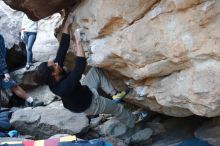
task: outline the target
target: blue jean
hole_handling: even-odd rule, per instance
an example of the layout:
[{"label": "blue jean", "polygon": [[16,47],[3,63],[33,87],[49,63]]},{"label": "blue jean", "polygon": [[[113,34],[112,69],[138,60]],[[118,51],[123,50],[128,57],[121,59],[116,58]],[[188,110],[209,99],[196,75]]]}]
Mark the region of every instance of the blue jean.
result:
[{"label": "blue jean", "polygon": [[4,80],[1,76],[0,78],[0,90],[1,88],[6,89],[10,89],[15,86],[18,84],[12,79],[11,79],[8,81],[4,81]]},{"label": "blue jean", "polygon": [[35,32],[24,32],[24,42],[26,46],[27,58],[27,64],[31,64],[32,62],[33,56],[32,49],[34,42],[35,42],[37,33]]}]

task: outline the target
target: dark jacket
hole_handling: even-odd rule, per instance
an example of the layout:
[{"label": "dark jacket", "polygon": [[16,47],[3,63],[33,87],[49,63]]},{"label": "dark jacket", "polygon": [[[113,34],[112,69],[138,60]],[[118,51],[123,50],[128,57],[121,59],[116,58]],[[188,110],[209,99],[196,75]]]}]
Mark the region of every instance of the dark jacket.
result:
[{"label": "dark jacket", "polygon": [[[69,73],[64,75],[64,77],[58,82],[53,85],[49,85],[51,91],[55,94],[61,97],[64,107],[74,112],[82,112],[84,111],[90,106],[92,99],[93,94],[92,93],[87,86],[82,86],[80,82],[81,77],[85,69],[86,65],[86,58],[84,57],[76,57],[75,64],[75,68]],[[62,68],[64,62],[67,51],[69,47],[70,36],[66,34],[62,34],[62,36],[59,48],[55,59],[54,62],[58,62],[58,63]]]},{"label": "dark jacket", "polygon": [[2,75],[6,73],[8,73],[8,71],[6,61],[5,59],[6,55],[6,50],[5,46],[4,39],[0,33],[0,75]]}]

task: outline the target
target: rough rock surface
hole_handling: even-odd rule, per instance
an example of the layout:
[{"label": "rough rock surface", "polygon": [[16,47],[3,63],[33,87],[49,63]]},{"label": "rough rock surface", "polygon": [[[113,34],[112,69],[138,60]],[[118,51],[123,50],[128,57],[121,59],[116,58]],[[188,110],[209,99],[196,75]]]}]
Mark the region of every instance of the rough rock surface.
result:
[{"label": "rough rock surface", "polygon": [[103,124],[99,126],[99,133],[102,135],[109,135],[113,136],[118,137],[126,133],[128,128],[125,126],[127,125],[125,125],[114,118],[113,118],[109,120]]},{"label": "rough rock surface", "polygon": [[150,128],[146,128],[142,130],[141,130],[134,134],[130,137],[127,139],[126,138],[126,143],[136,143],[144,141],[146,141],[152,136],[153,132]]},{"label": "rough rock surface", "polygon": [[33,67],[32,67],[28,70],[27,70],[24,68],[19,69],[14,71],[10,73],[12,78],[19,84],[22,86],[26,86],[29,87],[33,86],[33,87],[38,85],[34,82],[34,70],[37,65],[39,65],[39,63],[35,63]]},{"label": "rough rock surface", "polygon": [[22,12],[16,11],[12,9],[8,6],[2,1],[0,1],[0,27],[1,31],[0,34],[3,35],[3,36],[5,40],[5,44],[7,48],[12,48],[13,45],[19,43],[19,34],[21,23],[22,16]]},{"label": "rough rock surface", "polygon": [[13,113],[12,117],[10,121],[12,125],[15,129],[19,131],[23,134],[27,134],[34,136],[38,138],[47,138],[58,133],[63,134],[76,134],[82,132],[87,129],[89,125],[87,117],[83,114],[78,114],[71,112],[68,110],[63,108],[62,103],[60,102],[54,102],[54,103],[46,107],[27,108],[19,110]]},{"label": "rough rock surface", "polygon": [[161,132],[159,133],[153,137],[152,136],[152,141],[153,143],[149,146],[172,146],[177,145],[183,142],[194,138],[194,131],[200,127],[203,123],[207,122],[207,120],[200,118],[196,116],[189,116],[191,117],[181,118],[172,118],[161,121],[160,120],[160,124],[163,128],[163,130],[161,131],[157,128],[154,130],[158,130]]},{"label": "rough rock surface", "polygon": [[55,29],[59,27],[62,24],[63,20],[63,19],[59,13],[56,13],[51,16],[44,19],[39,20],[38,22],[38,26],[37,37],[35,42],[33,48],[34,59],[38,61],[46,61],[49,59],[54,59],[55,56],[58,48],[58,41],[56,37],[55,36]]},{"label": "rough rock surface", "polygon": [[[90,65],[101,67],[110,71],[119,76],[118,80],[123,80],[133,88],[142,90],[134,90],[133,100],[137,101],[142,100],[141,105],[149,108],[155,111],[169,115],[181,117],[194,114],[209,117],[220,116],[220,89],[220,79],[219,75],[220,71],[220,31],[219,27],[220,21],[220,1],[216,0],[139,0],[135,1],[131,0],[110,0],[112,1],[102,0],[97,1],[89,0],[85,0],[77,7],[75,12],[77,25],[84,28],[85,36],[89,41],[91,54],[88,60]],[[32,14],[40,15],[41,11],[37,11],[37,5]],[[13,0],[4,0],[9,2]]]},{"label": "rough rock surface", "polygon": [[[118,0],[108,1],[103,0],[97,1],[87,0],[78,7],[76,12],[78,25],[85,28],[86,35],[90,42],[92,54],[89,58],[89,63],[118,73],[130,79],[124,82],[129,82],[132,87],[147,87],[147,92],[146,97],[152,97],[161,107],[175,108],[179,108],[185,111],[182,116],[193,114],[210,117],[219,116],[220,114],[219,106],[220,94],[220,79],[219,75],[220,71],[220,52],[219,48],[220,44],[220,31],[219,27],[220,19],[220,1],[216,0],[163,0],[159,1],[155,0],[141,0],[135,1],[129,0],[116,1]],[[170,115],[181,116],[181,113],[173,113],[175,110],[166,111],[162,110],[168,108],[155,108],[147,102],[141,102],[145,107],[149,107],[156,111]]]},{"label": "rough rock surface", "polygon": [[220,131],[219,133],[220,127],[220,118],[216,118],[212,121],[206,122],[204,125],[197,130],[196,129],[195,135],[196,137],[205,141],[207,141],[211,144],[215,146],[216,146],[220,145]]},{"label": "rough rock surface", "polygon": [[11,7],[11,8],[25,12],[32,20],[38,20],[44,18],[57,12],[63,9],[64,8],[68,8],[74,6],[79,0],[50,0],[45,3],[45,1],[43,0],[31,1],[33,0],[2,0],[7,4]]},{"label": "rough rock surface", "polygon": [[41,86],[36,88],[35,89],[29,90],[28,89],[28,94],[32,97],[34,98],[32,99],[38,99],[36,100],[40,101],[44,102],[45,105],[47,105],[53,102],[54,101],[56,96],[51,92],[48,86]]}]

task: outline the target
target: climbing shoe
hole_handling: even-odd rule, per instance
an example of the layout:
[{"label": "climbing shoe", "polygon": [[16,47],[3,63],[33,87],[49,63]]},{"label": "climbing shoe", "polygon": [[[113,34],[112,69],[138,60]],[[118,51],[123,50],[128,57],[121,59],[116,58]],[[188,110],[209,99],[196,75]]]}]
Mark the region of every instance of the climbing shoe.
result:
[{"label": "climbing shoe", "polygon": [[120,103],[122,99],[123,98],[129,93],[130,89],[129,88],[125,88],[127,89],[121,92],[119,92],[112,96],[113,101],[117,103]]},{"label": "climbing shoe", "polygon": [[25,101],[25,106],[28,107],[32,107],[43,106],[45,104],[41,101],[34,101],[30,103],[30,102]]},{"label": "climbing shoe", "polygon": [[137,124],[143,121],[147,121],[145,120],[149,119],[150,115],[148,112],[142,111],[138,111],[140,112],[135,113],[136,119],[135,120],[135,124]]},{"label": "climbing shoe", "polygon": [[25,70],[29,70],[31,66],[30,64],[26,64],[25,68],[27,69]]}]

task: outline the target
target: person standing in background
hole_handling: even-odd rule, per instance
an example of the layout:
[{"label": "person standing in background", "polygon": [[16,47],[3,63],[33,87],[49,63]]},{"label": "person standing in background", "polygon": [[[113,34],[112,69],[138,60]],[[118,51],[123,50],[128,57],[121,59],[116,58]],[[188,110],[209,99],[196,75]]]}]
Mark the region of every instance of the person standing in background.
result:
[{"label": "person standing in background", "polygon": [[37,21],[33,21],[28,18],[26,14],[23,17],[22,21],[21,32],[21,38],[24,42],[26,46],[27,58],[26,67],[27,71],[33,64],[33,57],[32,48],[36,39],[38,27],[38,23]]},{"label": "person standing in background", "polygon": [[[0,33],[0,89],[9,90],[10,90],[14,93],[20,98],[24,100],[25,100],[25,105],[28,106],[39,106],[43,105],[43,102],[38,102],[36,101],[30,96],[12,79],[11,78],[9,74],[6,62],[6,53],[7,51],[5,47],[5,42],[3,37]],[[1,90],[0,92],[0,98],[1,96]]]}]

